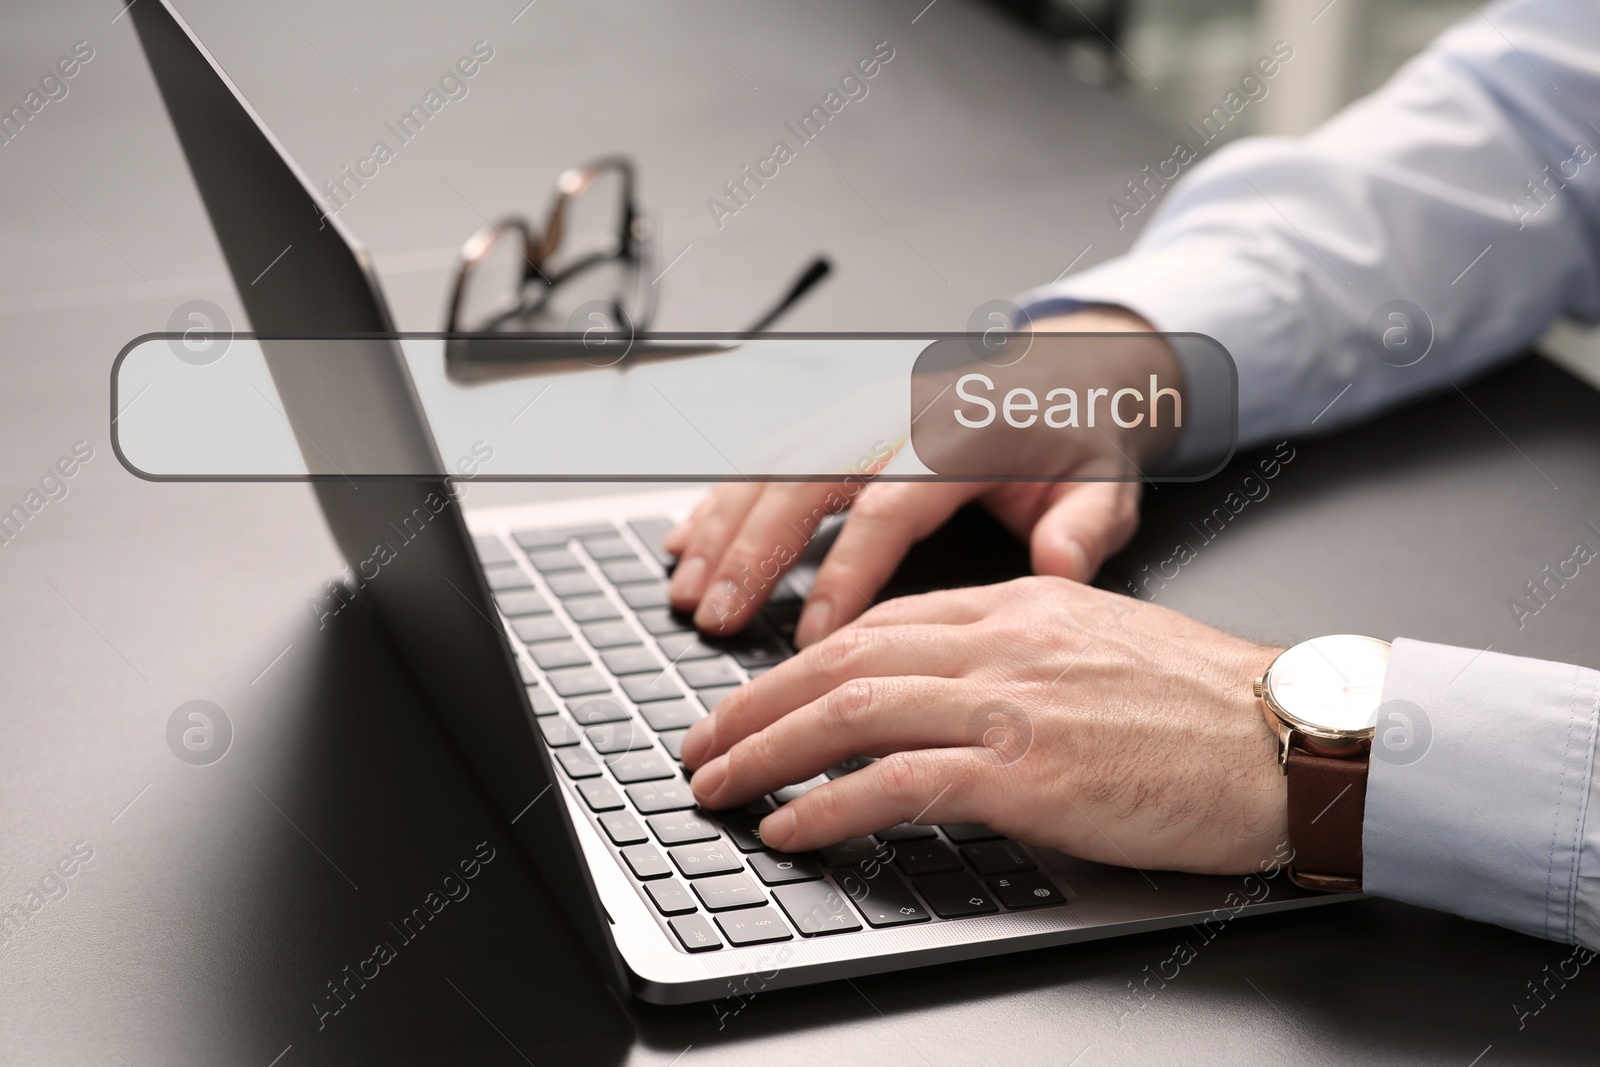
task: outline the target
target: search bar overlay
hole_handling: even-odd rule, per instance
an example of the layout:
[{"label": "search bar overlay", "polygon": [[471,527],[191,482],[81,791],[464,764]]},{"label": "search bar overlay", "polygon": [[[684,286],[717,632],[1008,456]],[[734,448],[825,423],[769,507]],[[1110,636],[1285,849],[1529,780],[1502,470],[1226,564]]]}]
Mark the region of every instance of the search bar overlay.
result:
[{"label": "search bar overlay", "polygon": [[829,480],[868,477],[902,480],[1198,480],[1216,472],[1231,456],[1236,439],[1237,391],[1234,363],[1219,343],[1197,334],[669,334],[423,335],[278,337],[188,332],[137,337],[118,354],[112,370],[111,441],[123,466],[149,480],[453,479],[622,481]]}]

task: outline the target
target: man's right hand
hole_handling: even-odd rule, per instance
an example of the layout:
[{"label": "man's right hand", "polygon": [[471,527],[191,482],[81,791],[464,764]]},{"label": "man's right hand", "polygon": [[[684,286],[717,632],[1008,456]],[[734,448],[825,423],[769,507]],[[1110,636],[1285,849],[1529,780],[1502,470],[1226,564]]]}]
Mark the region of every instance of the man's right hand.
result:
[{"label": "man's right hand", "polygon": [[[680,558],[669,587],[673,607],[692,613],[699,629],[716,635],[737,633],[766,600],[826,515],[848,507],[851,513],[820,568],[798,624],[795,643],[804,648],[864,613],[912,545],[934,531],[964,505],[979,500],[1016,535],[1029,541],[1033,572],[1087,582],[1103,562],[1129,541],[1137,526],[1140,485],[1134,482],[963,483],[860,482],[725,484],[710,491],[688,518],[665,537],[664,548]],[[1153,327],[1129,312],[1107,307],[1034,323],[1039,332],[1149,332]],[[1151,346],[1155,360],[1172,361],[1170,350],[1164,344]]]}]

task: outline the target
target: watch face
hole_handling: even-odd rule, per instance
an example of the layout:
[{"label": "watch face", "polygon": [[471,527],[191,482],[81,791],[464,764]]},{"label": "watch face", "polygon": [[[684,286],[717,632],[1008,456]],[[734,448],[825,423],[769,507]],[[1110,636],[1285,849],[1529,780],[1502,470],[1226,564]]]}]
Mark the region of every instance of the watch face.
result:
[{"label": "watch face", "polygon": [[1390,645],[1377,639],[1352,635],[1333,635],[1313,639],[1289,648],[1271,666],[1266,681],[1266,692],[1273,706],[1291,723],[1323,736],[1344,737],[1370,734],[1378,711]]}]

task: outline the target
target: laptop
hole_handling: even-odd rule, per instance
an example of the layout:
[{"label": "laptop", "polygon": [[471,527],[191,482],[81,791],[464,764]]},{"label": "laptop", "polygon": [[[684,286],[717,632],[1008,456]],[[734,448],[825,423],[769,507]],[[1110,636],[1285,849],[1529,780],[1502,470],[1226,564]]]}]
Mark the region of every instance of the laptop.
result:
[{"label": "laptop", "polygon": [[[685,729],[734,688],[793,655],[792,634],[819,546],[793,571],[751,628],[731,641],[707,638],[667,608],[663,534],[698,496],[694,487],[479,510],[429,506],[450,495],[444,479],[312,477],[327,524],[353,568],[390,536],[390,520],[425,510],[434,517],[368,588],[384,627],[616,989],[661,1005],[681,1003],[1174,927],[1209,941],[1239,914],[1298,908],[1337,898],[1298,891],[1279,876],[1207,877],[1106,867],[1008,840],[979,825],[899,825],[802,856],[766,850],[755,829],[761,815],[806,790],[865,765],[859,758],[734,812],[699,811],[676,755]],[[323,218],[313,187],[167,0],[142,0],[128,9],[252,326],[259,335],[366,336],[362,357],[316,368],[299,359],[271,367],[291,420],[314,420],[326,435],[361,429],[347,449],[400,458],[401,470],[442,470],[370,258],[337,217]],[[974,511],[919,548],[897,576],[899,590],[998,580],[1025,572],[1026,552]]]}]

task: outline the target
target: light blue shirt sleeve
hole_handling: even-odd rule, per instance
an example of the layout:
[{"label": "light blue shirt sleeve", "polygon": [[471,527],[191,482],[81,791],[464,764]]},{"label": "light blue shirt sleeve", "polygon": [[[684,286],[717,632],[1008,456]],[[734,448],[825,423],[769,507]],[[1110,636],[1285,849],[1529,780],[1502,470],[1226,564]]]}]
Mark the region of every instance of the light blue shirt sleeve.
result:
[{"label": "light blue shirt sleeve", "polygon": [[[1020,299],[1032,318],[1093,304],[1126,306],[1164,331],[1198,331],[1221,341],[1238,365],[1240,445],[1333,429],[1469,376],[1521,350],[1561,314],[1594,322],[1600,305],[1600,4],[1578,0],[1522,0],[1485,7],[1405,66],[1387,85],[1306,137],[1244,139],[1173,175],[1133,175],[1144,195],[1107,210],[1149,221],[1131,253]],[[1371,769],[1364,832],[1366,888],[1372,892],[1600,950],[1600,813],[1593,804],[1600,673],[1573,666],[1401,640],[1394,644]],[[1419,307],[1423,316],[1384,342],[1395,300]]]},{"label": "light blue shirt sleeve", "polygon": [[1596,737],[1600,726],[1600,672],[1570,665],[1400,639],[1393,644],[1371,761],[1363,839],[1365,889],[1372,893],[1503,925],[1535,936],[1600,949],[1600,811],[1594,806]]}]

